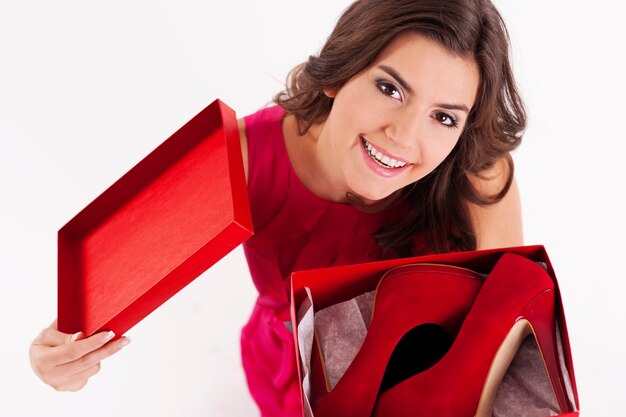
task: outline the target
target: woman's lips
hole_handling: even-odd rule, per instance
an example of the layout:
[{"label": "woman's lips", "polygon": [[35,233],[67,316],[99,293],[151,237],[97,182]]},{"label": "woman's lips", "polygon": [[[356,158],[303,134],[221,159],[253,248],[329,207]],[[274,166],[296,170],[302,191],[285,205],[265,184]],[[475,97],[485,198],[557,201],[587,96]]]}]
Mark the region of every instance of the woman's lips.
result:
[{"label": "woman's lips", "polygon": [[[392,177],[398,175],[412,165],[412,164],[401,158],[397,157],[370,144],[362,137],[360,137],[362,151],[366,165],[376,173],[384,177]],[[372,148],[375,149],[376,153],[382,153],[379,156],[382,160],[376,158],[368,148]]]},{"label": "woman's lips", "polygon": [[389,160],[394,160],[401,163],[406,164],[407,164],[411,163],[402,158],[398,156],[393,155],[383,148],[377,145],[372,144],[363,137],[361,136],[360,138],[363,144],[367,147],[367,143],[374,147],[376,151],[381,152],[383,156],[387,156]]}]

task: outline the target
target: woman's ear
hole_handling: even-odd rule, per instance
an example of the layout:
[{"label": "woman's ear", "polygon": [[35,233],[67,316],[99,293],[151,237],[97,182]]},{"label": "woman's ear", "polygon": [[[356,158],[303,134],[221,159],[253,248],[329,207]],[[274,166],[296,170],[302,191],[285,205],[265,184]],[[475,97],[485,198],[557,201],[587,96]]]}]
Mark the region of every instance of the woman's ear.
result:
[{"label": "woman's ear", "polygon": [[335,88],[331,89],[324,89],[324,94],[329,98],[333,99],[336,97],[337,93],[337,89],[333,89]]}]

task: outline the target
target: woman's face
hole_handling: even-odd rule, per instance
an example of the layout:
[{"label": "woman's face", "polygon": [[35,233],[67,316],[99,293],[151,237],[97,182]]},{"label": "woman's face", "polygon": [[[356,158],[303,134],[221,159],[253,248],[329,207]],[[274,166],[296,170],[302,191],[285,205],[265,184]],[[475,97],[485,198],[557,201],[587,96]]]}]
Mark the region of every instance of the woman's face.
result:
[{"label": "woman's face", "polygon": [[474,60],[453,55],[438,44],[419,34],[410,33],[402,35],[389,44],[370,67],[355,76],[338,90],[327,90],[326,94],[334,99],[333,107],[318,134],[318,146],[320,161],[337,184],[369,201],[379,200],[399,189],[422,178],[435,169],[453,149],[464,127],[470,110],[474,103],[479,82],[479,70]]}]

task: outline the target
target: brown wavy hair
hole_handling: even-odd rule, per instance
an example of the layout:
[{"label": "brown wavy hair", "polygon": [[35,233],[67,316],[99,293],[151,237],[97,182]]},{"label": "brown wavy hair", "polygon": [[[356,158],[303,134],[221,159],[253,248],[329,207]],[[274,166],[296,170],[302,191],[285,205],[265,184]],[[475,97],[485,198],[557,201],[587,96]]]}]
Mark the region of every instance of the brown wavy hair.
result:
[{"label": "brown wavy hair", "polygon": [[[476,100],[455,148],[439,166],[424,178],[393,193],[374,206],[365,206],[358,196],[348,194],[348,201],[367,211],[390,209],[390,222],[374,234],[378,244],[386,252],[391,249],[398,256],[413,256],[419,238],[424,239],[428,249],[435,252],[476,249],[476,235],[472,226],[467,202],[484,205],[499,202],[511,187],[514,168],[510,152],[519,145],[526,123],[526,113],[515,84],[508,53],[510,39],[502,17],[489,0],[357,0],[345,10],[319,54],[294,68],[288,75],[286,89],[274,96],[274,101],[298,120],[298,133],[303,136],[313,124],[325,121],[334,101],[323,93],[325,89],[338,89],[353,77],[370,66],[389,43],[405,32],[419,33],[435,41],[454,54],[474,59],[479,68],[480,80]],[[507,178],[501,190],[495,195],[484,195],[472,185],[469,176],[481,176],[498,161],[504,158],[508,165]]]}]

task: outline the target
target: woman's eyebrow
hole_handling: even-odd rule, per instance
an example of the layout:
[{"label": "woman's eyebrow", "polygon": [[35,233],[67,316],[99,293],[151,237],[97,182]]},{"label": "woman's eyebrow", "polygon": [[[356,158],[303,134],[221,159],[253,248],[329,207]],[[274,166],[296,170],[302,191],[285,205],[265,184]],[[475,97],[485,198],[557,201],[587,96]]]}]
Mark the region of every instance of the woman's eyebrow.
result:
[{"label": "woman's eyebrow", "polygon": [[[385,72],[395,79],[409,94],[414,94],[414,90],[410,86],[394,69],[388,66],[384,65],[379,65],[378,68]],[[459,110],[463,111],[468,114],[469,113],[469,109],[466,105],[462,104],[454,104],[438,103],[434,106],[450,110]]]},{"label": "woman's eyebrow", "polygon": [[396,80],[408,93],[413,94],[415,94],[413,90],[405,80],[392,68],[388,66],[384,65],[379,65],[378,68],[382,70],[388,74],[392,77],[396,79]]},{"label": "woman's eyebrow", "polygon": [[437,103],[436,102],[435,107],[440,107],[444,109],[453,110],[459,110],[464,111],[467,115],[469,112],[469,110],[467,106],[460,104],[451,104],[441,103]]}]

